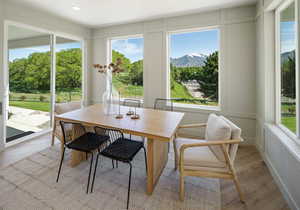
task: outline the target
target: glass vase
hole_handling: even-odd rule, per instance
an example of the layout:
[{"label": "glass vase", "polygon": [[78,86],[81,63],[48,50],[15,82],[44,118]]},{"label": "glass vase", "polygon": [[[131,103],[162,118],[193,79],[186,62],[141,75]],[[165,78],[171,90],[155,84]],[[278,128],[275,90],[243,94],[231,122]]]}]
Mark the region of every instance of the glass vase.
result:
[{"label": "glass vase", "polygon": [[106,115],[113,115],[117,114],[118,110],[118,93],[114,88],[112,82],[112,75],[107,75],[106,90],[103,94],[102,96],[102,100],[104,113]]}]

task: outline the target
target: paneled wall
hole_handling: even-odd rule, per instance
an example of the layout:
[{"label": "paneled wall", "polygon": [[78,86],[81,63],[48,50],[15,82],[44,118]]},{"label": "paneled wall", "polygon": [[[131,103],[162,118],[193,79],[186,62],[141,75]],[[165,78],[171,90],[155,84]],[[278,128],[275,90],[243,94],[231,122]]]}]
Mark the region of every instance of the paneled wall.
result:
[{"label": "paneled wall", "polygon": [[291,209],[300,209],[300,184],[299,180],[300,168],[300,146],[280,129],[275,123],[275,109],[276,105],[275,100],[275,19],[275,9],[283,0],[266,0],[268,1],[259,0],[257,6],[257,19],[256,23],[257,35],[257,74],[256,82],[257,86],[257,120],[256,145],[263,157],[280,189],[287,201]]},{"label": "paneled wall", "polygon": [[[153,103],[156,97],[167,97],[167,56],[167,48],[166,43],[168,31],[207,27],[212,26],[218,26],[221,32],[220,53],[220,79],[221,111],[217,112],[228,117],[242,127],[245,143],[251,144],[255,142],[256,108],[256,90],[255,86],[256,60],[255,42],[256,38],[255,17],[255,5],[235,8],[225,9],[202,13],[143,22],[115,26],[97,29],[93,31],[93,63],[99,63],[104,64],[108,60],[107,53],[107,39],[111,37],[117,37],[141,34],[144,36],[144,86],[145,90],[144,95],[144,107],[153,107]],[[91,72],[92,81],[91,98],[91,103],[96,103],[101,101],[101,96],[105,87],[105,79],[100,75],[95,72]],[[177,108],[177,110],[187,112],[183,123],[206,122],[208,114],[212,111],[197,109]],[[199,133],[199,130],[191,130],[193,134]]]}]

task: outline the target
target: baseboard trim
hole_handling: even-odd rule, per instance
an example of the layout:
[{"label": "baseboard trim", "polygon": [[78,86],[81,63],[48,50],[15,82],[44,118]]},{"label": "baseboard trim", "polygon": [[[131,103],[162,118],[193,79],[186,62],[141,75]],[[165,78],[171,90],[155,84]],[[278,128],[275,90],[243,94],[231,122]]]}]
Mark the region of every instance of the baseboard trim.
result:
[{"label": "baseboard trim", "polygon": [[267,155],[266,155],[260,151],[261,154],[266,164],[270,171],[272,176],[276,183],[279,188],[279,189],[283,195],[283,196],[287,202],[290,208],[294,210],[300,210],[300,208],[295,201],[291,195],[288,189],[282,180],[277,171],[270,160]]}]

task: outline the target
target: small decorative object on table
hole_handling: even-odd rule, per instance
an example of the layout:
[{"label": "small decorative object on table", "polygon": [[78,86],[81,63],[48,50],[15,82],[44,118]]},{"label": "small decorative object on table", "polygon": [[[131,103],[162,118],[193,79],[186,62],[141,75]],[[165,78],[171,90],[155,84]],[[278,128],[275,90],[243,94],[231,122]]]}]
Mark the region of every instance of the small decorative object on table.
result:
[{"label": "small decorative object on table", "polygon": [[119,109],[117,116],[116,114],[116,119],[122,119],[123,117],[122,113],[121,115],[120,106],[120,97],[121,93],[119,91],[119,100],[118,111]]},{"label": "small decorative object on table", "polygon": [[[131,117],[131,119],[135,119],[133,120],[137,119],[140,119],[140,115],[138,113],[137,115],[136,108],[135,106],[134,109],[134,113]],[[136,85],[137,87],[137,83],[135,83],[135,99],[137,99],[136,94],[137,96],[136,91],[137,93],[136,89],[137,91]]]},{"label": "small decorative object on table", "polygon": [[96,64],[93,65],[96,70],[100,73],[105,74],[107,78],[107,82],[106,91],[103,93],[102,97],[102,101],[104,108],[104,110],[105,114],[110,115],[111,115],[115,114],[115,110],[116,106],[112,103],[116,102],[117,95],[116,91],[113,90],[112,80],[112,76],[115,74],[117,74],[124,71],[121,67],[122,62],[120,58],[117,58],[116,63],[113,63],[113,62],[108,65],[104,65]]},{"label": "small decorative object on table", "polygon": [[129,107],[129,110],[126,115],[130,116],[134,114],[134,111],[131,110],[131,107]]}]

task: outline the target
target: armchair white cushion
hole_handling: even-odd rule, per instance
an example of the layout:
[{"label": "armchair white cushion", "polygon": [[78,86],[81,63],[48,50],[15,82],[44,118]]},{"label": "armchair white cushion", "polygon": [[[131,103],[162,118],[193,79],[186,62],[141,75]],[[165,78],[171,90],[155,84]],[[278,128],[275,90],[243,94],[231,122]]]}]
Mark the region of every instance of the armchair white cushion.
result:
[{"label": "armchair white cushion", "polygon": [[[228,124],[231,128],[231,139],[241,139],[241,131],[242,133],[241,129],[228,119],[223,116],[221,116],[219,117],[228,123]],[[234,161],[235,159],[238,148],[239,145],[237,144],[231,144],[233,145],[229,145],[229,152],[231,160]]]},{"label": "armchair white cushion", "polygon": [[[208,141],[212,141],[227,140],[231,139],[231,128],[229,124],[221,118],[214,114],[210,114],[208,118],[205,135],[205,139]],[[209,146],[209,148],[215,155],[219,160],[225,162],[225,160],[223,152],[220,146]]]},{"label": "armchair white cushion", "polygon": [[[185,169],[189,169],[193,170],[198,168],[196,167],[211,167],[222,168],[227,167],[225,163],[218,160],[212,151],[207,147],[190,147],[192,148],[187,148],[184,153],[184,167]],[[177,148],[176,154],[180,154],[180,149],[182,145],[187,144],[193,144],[201,142],[208,142],[204,140],[199,140],[186,138],[178,137],[175,141],[176,146],[175,144],[176,150]]]}]

